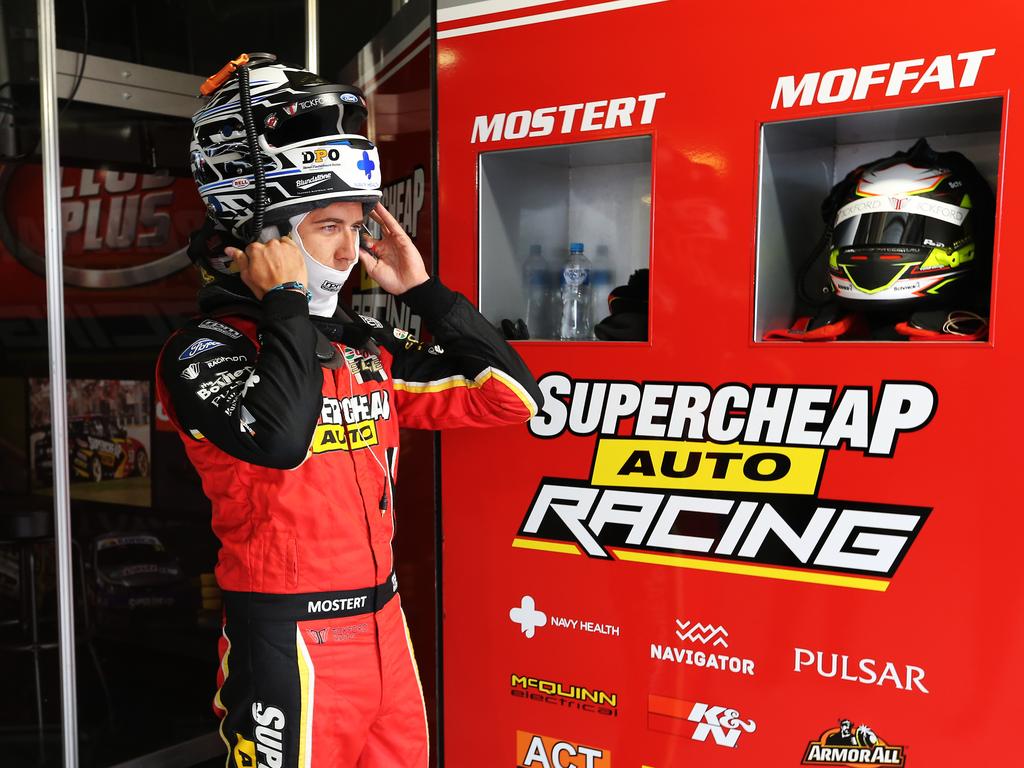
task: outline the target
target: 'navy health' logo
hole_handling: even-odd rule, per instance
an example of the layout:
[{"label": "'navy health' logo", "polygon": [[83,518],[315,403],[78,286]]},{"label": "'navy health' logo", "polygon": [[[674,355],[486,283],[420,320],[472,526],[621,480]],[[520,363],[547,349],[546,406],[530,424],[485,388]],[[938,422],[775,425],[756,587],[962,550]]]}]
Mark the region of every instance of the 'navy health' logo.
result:
[{"label": "'navy health' logo", "polygon": [[367,151],[363,151],[361,160],[357,164],[357,168],[365,173],[368,180],[372,177],[372,171],[376,168],[375,163],[371,160]]}]

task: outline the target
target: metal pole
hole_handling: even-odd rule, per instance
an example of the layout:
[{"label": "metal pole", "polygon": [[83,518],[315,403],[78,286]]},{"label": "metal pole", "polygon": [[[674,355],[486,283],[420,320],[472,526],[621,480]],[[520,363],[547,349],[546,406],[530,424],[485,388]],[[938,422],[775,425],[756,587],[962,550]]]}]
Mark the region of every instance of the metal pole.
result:
[{"label": "metal pole", "polygon": [[54,512],[56,536],[59,643],[64,759],[64,768],[78,768],[78,741],[70,512],[68,433],[66,394],[62,239],[60,186],[61,182],[58,128],[56,46],[54,0],[38,0],[38,41],[46,278],[52,443]]},{"label": "metal pole", "polygon": [[319,73],[318,4],[319,0],[307,0],[306,5],[306,66],[309,71]]}]

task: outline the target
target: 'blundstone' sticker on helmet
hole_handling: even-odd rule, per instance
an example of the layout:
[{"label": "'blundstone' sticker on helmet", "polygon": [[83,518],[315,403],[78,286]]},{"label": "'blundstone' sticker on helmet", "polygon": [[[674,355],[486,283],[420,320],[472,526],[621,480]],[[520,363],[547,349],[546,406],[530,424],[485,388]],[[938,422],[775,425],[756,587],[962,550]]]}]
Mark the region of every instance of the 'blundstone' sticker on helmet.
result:
[{"label": "'blundstone' sticker on helmet", "polygon": [[302,190],[320,185],[321,185],[332,177],[332,174],[328,173],[322,173],[309,178],[296,181],[295,185],[297,189]]}]

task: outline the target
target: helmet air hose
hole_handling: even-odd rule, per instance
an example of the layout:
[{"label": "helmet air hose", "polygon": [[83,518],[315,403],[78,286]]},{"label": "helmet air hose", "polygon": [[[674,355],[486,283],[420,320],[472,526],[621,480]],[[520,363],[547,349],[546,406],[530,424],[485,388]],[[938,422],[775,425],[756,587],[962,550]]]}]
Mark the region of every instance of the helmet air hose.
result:
[{"label": "helmet air hose", "polygon": [[257,240],[262,230],[266,204],[265,185],[265,170],[260,158],[257,133],[252,111],[250,92],[250,75],[247,63],[238,68],[240,106],[255,183],[255,202],[252,222],[251,237],[253,241]]}]

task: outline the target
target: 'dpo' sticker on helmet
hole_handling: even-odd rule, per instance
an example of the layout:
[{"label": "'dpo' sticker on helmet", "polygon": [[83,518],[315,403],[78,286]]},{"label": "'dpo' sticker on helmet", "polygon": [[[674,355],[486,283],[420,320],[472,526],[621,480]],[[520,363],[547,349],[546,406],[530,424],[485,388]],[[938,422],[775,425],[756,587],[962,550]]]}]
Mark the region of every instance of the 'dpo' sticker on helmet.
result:
[{"label": "'dpo' sticker on helmet", "polygon": [[319,146],[315,145],[285,151],[285,156],[304,173],[331,171],[352,189],[363,190],[378,190],[381,183],[379,156],[375,147],[360,148],[345,144]]}]

